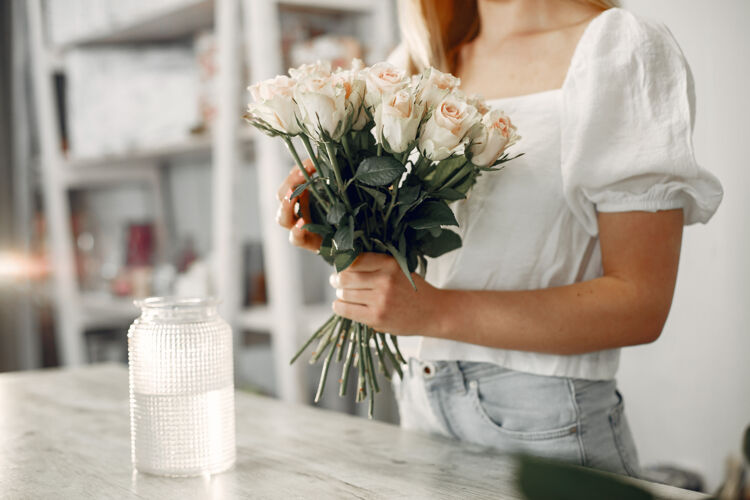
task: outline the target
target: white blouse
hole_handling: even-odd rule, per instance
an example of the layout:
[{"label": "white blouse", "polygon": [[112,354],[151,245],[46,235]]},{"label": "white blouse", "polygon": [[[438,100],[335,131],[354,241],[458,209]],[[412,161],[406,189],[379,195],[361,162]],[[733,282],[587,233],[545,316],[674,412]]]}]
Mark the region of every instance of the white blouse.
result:
[{"label": "white blouse", "polygon": [[[685,224],[709,221],[724,195],[718,179],[695,162],[692,141],[695,97],[691,72],[678,45],[665,25],[647,21],[621,8],[607,9],[590,22],[579,41],[561,89],[488,101],[488,105],[505,110],[523,138],[511,150],[526,153],[499,172],[483,173],[467,199],[452,203],[463,241],[462,248],[428,262],[426,280],[434,286],[449,289],[526,290],[566,285],[603,276],[596,213],[600,212],[653,211],[683,208]],[[402,341],[411,355],[424,360],[458,360],[490,362],[523,372],[590,379],[614,379],[619,359],[619,348],[577,355],[558,355],[499,349],[431,337],[408,337]]]}]

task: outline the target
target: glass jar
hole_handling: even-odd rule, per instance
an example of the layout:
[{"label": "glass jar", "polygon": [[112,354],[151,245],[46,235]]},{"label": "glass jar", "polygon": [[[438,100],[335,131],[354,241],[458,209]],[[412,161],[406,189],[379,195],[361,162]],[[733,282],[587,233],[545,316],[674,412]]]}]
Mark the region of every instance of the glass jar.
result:
[{"label": "glass jar", "polygon": [[128,332],[128,342],[132,462],[137,471],[161,475],[188,476],[217,473],[229,468],[234,464],[236,455],[232,342],[232,328],[218,315],[216,299],[180,298],[155,298],[134,301],[141,310],[141,316],[134,321]]}]

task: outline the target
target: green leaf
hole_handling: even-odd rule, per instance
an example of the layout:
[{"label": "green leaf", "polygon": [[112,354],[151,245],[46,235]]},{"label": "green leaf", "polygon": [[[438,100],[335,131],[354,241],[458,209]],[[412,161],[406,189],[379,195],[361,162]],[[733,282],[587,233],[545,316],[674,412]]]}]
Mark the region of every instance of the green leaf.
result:
[{"label": "green leaf", "polygon": [[466,198],[466,195],[452,188],[444,188],[439,191],[432,193],[431,196],[436,198],[443,199],[447,201],[454,201]]},{"label": "green leaf", "polygon": [[436,237],[440,236],[443,230],[441,226],[435,226],[437,227],[432,227],[427,229],[427,230],[431,236]]},{"label": "green leaf", "polygon": [[334,228],[325,224],[321,224],[307,223],[302,226],[302,229],[309,231],[322,236],[326,236],[334,233]]},{"label": "green leaf", "polygon": [[354,249],[338,252],[337,252],[334,258],[334,265],[337,272],[339,272],[347,268],[356,258],[359,254],[358,250]]},{"label": "green leaf", "polygon": [[331,225],[339,224],[346,212],[346,208],[344,204],[338,201],[332,205],[327,215],[326,219]]},{"label": "green leaf", "polygon": [[433,227],[437,227],[443,225],[458,225],[452,210],[448,206],[444,200],[430,200],[419,205],[411,212],[408,224],[415,229],[425,229]]},{"label": "green leaf", "polygon": [[749,463],[750,463],[750,426],[748,426],[745,431],[743,451],[745,456],[745,460]]},{"label": "green leaf", "polygon": [[412,286],[415,290],[417,289],[410,272],[409,271],[407,262],[405,256],[397,249],[390,243],[385,243],[385,245],[390,252],[396,260],[403,273],[405,274]]},{"label": "green leaf", "polygon": [[385,208],[386,200],[387,199],[386,194],[374,188],[368,187],[361,184],[360,188],[370,195],[373,199],[377,208],[381,209],[381,210]]},{"label": "green leaf", "polygon": [[456,233],[447,229],[443,229],[437,238],[430,233],[420,236],[417,243],[417,248],[425,255],[434,258],[461,247],[462,243],[460,236]]},{"label": "green leaf", "polygon": [[414,185],[412,186],[403,186],[399,189],[397,197],[397,204],[408,206],[410,206],[418,200],[421,192],[421,187],[418,185]]},{"label": "green leaf", "polygon": [[350,215],[346,222],[340,225],[333,238],[337,251],[345,250],[349,250],[353,248],[354,238],[353,219]]},{"label": "green leaf", "polygon": [[461,193],[466,194],[472,187],[476,181],[477,175],[471,173],[464,178],[458,185],[454,185],[453,189]]},{"label": "green leaf", "polygon": [[414,272],[416,270],[418,263],[418,253],[417,249],[413,247],[409,247],[409,249],[407,252],[406,257],[408,268],[410,272]]},{"label": "green leaf", "polygon": [[611,499],[634,500],[650,500],[654,498],[651,493],[635,485],[619,479],[616,475],[604,473],[596,470],[568,464],[547,459],[542,459],[521,455],[520,460],[520,466],[517,473],[518,488],[525,498],[529,500],[590,500]]},{"label": "green leaf", "polygon": [[358,181],[371,186],[385,186],[391,184],[395,181],[400,178],[405,171],[405,166],[400,162],[391,156],[371,156],[363,160],[360,164],[356,172],[355,177]]},{"label": "green leaf", "polygon": [[450,157],[439,162],[432,173],[432,174],[427,181],[429,186],[435,189],[439,189],[447,180],[466,164],[465,156],[462,155]]},{"label": "green leaf", "polygon": [[311,182],[307,181],[298,186],[294,189],[290,196],[290,199],[293,199],[300,195],[304,191],[305,191],[310,184],[310,183]]},{"label": "green leaf", "polygon": [[363,202],[358,205],[353,209],[352,214],[355,218],[356,217],[363,207],[367,206],[367,203]]},{"label": "green leaf", "polygon": [[388,252],[388,249],[384,243],[380,240],[376,238],[371,238],[371,242],[380,250],[384,252]]},{"label": "green leaf", "polygon": [[319,254],[328,264],[333,264],[333,235],[329,234],[324,236],[319,250]]}]

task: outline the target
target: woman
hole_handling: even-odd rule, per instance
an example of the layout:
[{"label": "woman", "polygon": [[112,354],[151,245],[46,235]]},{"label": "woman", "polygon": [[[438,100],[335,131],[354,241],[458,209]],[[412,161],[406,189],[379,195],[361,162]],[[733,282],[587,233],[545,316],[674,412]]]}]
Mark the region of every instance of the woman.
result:
[{"label": "woman", "polygon": [[[392,59],[415,72],[430,64],[461,77],[463,91],[487,96],[489,106],[502,108],[511,117],[524,139],[513,149],[526,154],[499,172],[483,176],[467,199],[453,204],[464,247],[429,263],[425,279],[414,276],[418,291],[414,292],[391,256],[366,253],[346,270],[330,278],[338,296],[333,311],[381,330],[418,339],[403,381],[396,386],[402,425],[514,452],[524,452],[638,477],[638,458],[615,381],[620,348],[656,341],[670,310],[677,272],[683,224],[708,221],[722,200],[719,180],[695,163],[691,138],[694,114],[693,83],[689,68],[675,40],[664,26],[644,20],[605,1],[544,0],[402,1],[399,5],[404,43]],[[296,216],[287,198],[280,205],[279,223],[289,229],[292,242],[315,251],[320,238],[299,228],[307,221]],[[293,172],[279,190],[280,198],[302,179]]]}]

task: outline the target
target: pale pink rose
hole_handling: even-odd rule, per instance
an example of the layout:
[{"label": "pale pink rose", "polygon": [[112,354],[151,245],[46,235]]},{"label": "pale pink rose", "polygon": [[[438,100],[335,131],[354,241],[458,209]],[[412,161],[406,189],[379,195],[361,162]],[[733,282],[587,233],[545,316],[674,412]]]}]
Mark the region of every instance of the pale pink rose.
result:
[{"label": "pale pink rose", "polygon": [[334,85],[340,85],[344,90],[347,109],[347,115],[350,128],[354,130],[361,130],[368,123],[368,117],[363,105],[365,90],[365,80],[361,77],[360,70],[354,69],[336,71],[332,76]]},{"label": "pale pink rose", "polygon": [[492,110],[483,116],[482,121],[482,126],[478,128],[477,136],[473,138],[469,150],[472,163],[482,167],[491,166],[503,153],[508,146],[515,142],[518,138],[515,127],[511,122],[509,117],[499,110]]},{"label": "pale pink rose", "polygon": [[427,68],[424,72],[419,80],[418,87],[418,94],[420,99],[424,102],[426,107],[430,108],[436,105],[447,95],[455,90],[460,84],[460,80],[449,73],[445,73],[433,68]]},{"label": "pale pink rose", "polygon": [[404,88],[390,95],[384,96],[380,105],[376,107],[374,133],[377,141],[385,146],[386,150],[392,153],[402,153],[411,147],[415,139],[423,113],[423,105],[417,101],[416,96],[412,89]]},{"label": "pale pink rose", "polygon": [[318,77],[322,78],[330,76],[332,72],[330,61],[320,61],[320,60],[314,63],[301,65],[296,68],[290,68],[289,73],[292,78],[299,80],[309,77]]},{"label": "pale pink rose", "polygon": [[474,106],[481,115],[484,115],[491,110],[488,105],[487,105],[483,96],[479,94],[473,94],[467,97],[467,102]]},{"label": "pale pink rose", "polygon": [[422,128],[419,134],[419,148],[423,155],[434,161],[438,161],[448,157],[466,142],[469,130],[479,122],[480,116],[476,108],[464,100],[458,98],[450,93],[436,106],[432,114]]},{"label": "pale pink rose", "polygon": [[275,130],[284,134],[295,135],[300,133],[300,129],[297,124],[296,117],[298,110],[293,98],[296,81],[283,75],[271,79],[262,81],[248,87],[254,102],[248,104],[248,113],[262,120]]},{"label": "pale pink rose", "polygon": [[330,140],[338,140],[345,131],[347,114],[346,97],[346,89],[341,85],[335,85],[332,77],[320,77],[313,74],[298,81],[294,93],[294,97],[299,109],[299,117],[309,135],[319,141]]},{"label": "pale pink rose", "polygon": [[384,94],[391,95],[405,87],[409,84],[410,80],[405,71],[397,68],[386,62],[382,62],[374,65],[368,69],[364,70],[366,85],[366,89],[365,102],[367,106],[373,108],[379,104]]}]

